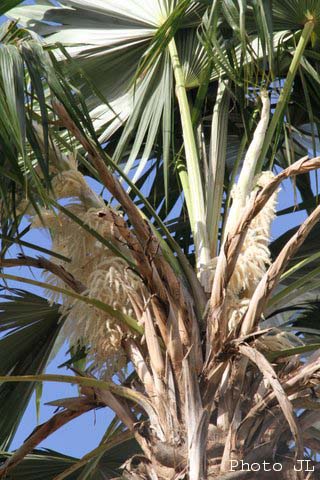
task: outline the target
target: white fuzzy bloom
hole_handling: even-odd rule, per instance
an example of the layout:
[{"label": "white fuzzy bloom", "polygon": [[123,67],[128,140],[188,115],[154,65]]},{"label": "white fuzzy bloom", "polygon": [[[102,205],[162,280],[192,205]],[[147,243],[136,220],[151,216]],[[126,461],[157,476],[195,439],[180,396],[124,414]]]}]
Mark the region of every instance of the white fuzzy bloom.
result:
[{"label": "white fuzzy bloom", "polygon": [[[52,240],[52,250],[72,259],[70,263],[60,262],[63,267],[87,287],[86,294],[90,297],[101,301],[129,315],[134,315],[129,297],[130,291],[142,292],[142,282],[128,267],[127,263],[117,256],[88,232],[64,214],[43,210],[41,221],[38,216],[33,218],[32,226],[36,228],[45,226],[50,229]],[[128,334],[127,329],[115,319],[102,310],[68,296],[48,291],[49,300],[56,302],[62,301],[61,312],[67,317],[62,332],[62,336],[69,339],[71,345],[86,345],[89,350],[89,357],[90,369],[101,377],[111,376],[126,365],[126,357],[121,345],[123,336]],[[105,206],[104,201],[92,191],[81,174],[72,163],[70,169],[56,175],[52,183],[56,199],[76,197],[76,203],[69,203],[66,208],[105,238],[121,245],[123,239],[112,221],[111,208]],[[65,288],[65,284],[57,277],[50,273],[45,273],[46,282]]]},{"label": "white fuzzy bloom", "polygon": [[32,218],[32,222],[31,227],[34,228],[39,228],[43,227],[50,228],[58,228],[59,226],[59,221],[57,215],[51,210],[42,209],[41,212],[41,217],[37,215],[33,214],[35,215]]},{"label": "white fuzzy bloom", "polygon": [[58,174],[53,178],[52,183],[52,187],[55,194],[57,198],[77,197],[81,197],[82,190],[88,188],[87,184],[82,174],[76,170],[70,169],[71,170],[64,171]]},{"label": "white fuzzy bloom", "polygon": [[[265,273],[271,261],[270,252],[268,247],[270,239],[270,231],[272,222],[275,217],[275,210],[278,192],[275,192],[268,201],[264,207],[251,223],[242,246],[238,259],[227,290],[229,327],[232,329],[238,324],[246,310],[249,301],[262,277]],[[255,186],[264,187],[274,177],[273,173],[269,171],[265,171],[255,178]],[[233,194],[234,203],[237,199],[237,188],[235,188]],[[242,212],[238,212],[239,217]]]},{"label": "white fuzzy bloom", "polygon": [[230,330],[235,330],[237,326],[240,322],[248,307],[249,299],[245,298],[240,299],[239,297],[233,294],[229,291],[227,294],[227,305],[228,325]]}]

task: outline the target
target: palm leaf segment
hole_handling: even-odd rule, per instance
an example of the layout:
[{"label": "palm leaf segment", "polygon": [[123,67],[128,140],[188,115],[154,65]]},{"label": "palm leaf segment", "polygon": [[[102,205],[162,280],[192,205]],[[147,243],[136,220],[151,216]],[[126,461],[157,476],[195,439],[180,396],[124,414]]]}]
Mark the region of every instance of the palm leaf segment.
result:
[{"label": "palm leaf segment", "polygon": [[[164,39],[155,35],[173,11],[177,2],[150,2],[146,6],[142,0],[122,7],[117,1],[111,1],[106,4],[99,2],[70,1],[61,3],[61,7],[32,6],[29,15],[23,6],[10,12],[10,16],[19,20],[28,27],[34,29],[52,44],[59,42],[68,47],[68,54],[77,60],[77,75],[81,74],[90,78],[95,88],[108,104],[101,104],[101,97],[93,96],[91,88],[84,80],[81,84],[95,123],[96,129],[101,131],[103,126],[105,127],[100,140],[107,140],[116,129],[134,112],[134,117],[127,128],[127,135],[135,128],[138,118],[145,117],[144,124],[140,126],[137,136],[142,139],[149,137],[148,145],[153,145],[163,111],[166,97],[165,90],[168,86],[169,62],[162,45]],[[142,70],[134,85],[133,80],[140,62],[146,54],[155,38],[158,42],[159,53],[151,69]],[[182,28],[189,27],[191,35],[194,30],[190,27],[198,23],[196,13],[199,9],[194,6],[188,8],[183,19]],[[182,52],[188,57],[182,57],[181,63],[188,65],[196,46],[191,45]],[[195,75],[194,82],[200,72],[199,66],[197,72],[191,71],[191,75]],[[89,44],[83,44],[84,35],[91,40]],[[52,21],[56,26],[45,24]],[[113,76],[117,71],[117,79]],[[140,139],[139,151],[142,141]],[[168,97],[172,97],[170,91]],[[150,152],[150,146],[146,149]],[[151,131],[152,124],[154,132]]]},{"label": "palm leaf segment", "polygon": [[[60,316],[57,305],[49,305],[46,300],[36,295],[16,289],[11,295],[2,295],[0,309],[0,330],[3,334],[0,339],[0,347],[1,375],[34,373],[39,374],[43,372],[63,322],[59,322]],[[14,385],[2,384],[0,388],[1,414],[0,445],[2,450],[9,447],[21,419],[29,401],[35,385]]]}]

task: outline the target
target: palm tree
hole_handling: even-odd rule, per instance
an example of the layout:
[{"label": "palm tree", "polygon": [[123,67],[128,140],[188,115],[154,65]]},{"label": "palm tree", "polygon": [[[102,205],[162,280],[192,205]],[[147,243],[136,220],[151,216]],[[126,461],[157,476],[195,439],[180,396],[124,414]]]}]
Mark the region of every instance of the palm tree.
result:
[{"label": "palm tree", "polygon": [[[15,7],[20,1],[6,0],[0,11],[12,18],[0,30],[0,138],[1,276],[6,291],[1,304],[0,371],[0,439],[3,463],[0,467],[0,478],[95,479],[239,479],[262,478],[318,478],[316,462],[319,454],[319,326],[319,206],[315,170],[320,167],[318,152],[319,60],[319,2],[310,0],[238,1],[133,1],[67,0]],[[115,413],[100,445],[81,460],[35,449],[49,435],[86,411],[107,406]],[[37,427],[19,449],[10,454],[10,445],[36,384],[47,380],[79,384],[79,396],[50,402],[61,409],[48,421]],[[270,227],[275,217],[305,209],[308,213],[306,220],[271,243]],[[67,364],[73,375],[45,374],[47,361],[66,336],[71,344]],[[277,196],[283,181],[291,177],[302,201],[276,213]],[[45,229],[51,236],[51,249],[26,241],[30,229]],[[11,286],[13,280],[45,289],[45,298]],[[10,267],[31,267],[34,276],[11,275]],[[12,259],[11,244],[18,244],[21,254]],[[102,187],[98,195],[93,179]]]}]

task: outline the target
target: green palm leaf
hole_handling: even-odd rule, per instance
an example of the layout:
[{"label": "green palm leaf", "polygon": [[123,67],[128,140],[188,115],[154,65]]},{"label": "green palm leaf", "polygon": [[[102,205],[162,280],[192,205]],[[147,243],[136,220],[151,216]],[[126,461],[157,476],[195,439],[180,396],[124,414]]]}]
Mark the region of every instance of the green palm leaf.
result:
[{"label": "green palm leaf", "polygon": [[[76,459],[51,450],[37,450],[32,454],[28,455],[23,461],[23,462],[16,467],[13,472],[7,475],[7,479],[27,479],[39,480],[45,478],[49,480],[53,480],[53,478],[71,465],[72,465],[78,460]],[[2,453],[0,459],[4,460],[11,454]],[[74,480],[78,477],[74,475],[69,477]],[[97,480],[101,480],[101,477],[97,476]]]},{"label": "green palm leaf", "polygon": [[[1,295],[2,300],[0,306],[0,331],[2,335],[0,339],[0,369],[1,375],[15,374],[15,375],[28,373],[39,374],[43,372],[52,349],[63,322],[59,322],[60,316],[57,305],[51,305],[43,298],[22,290],[14,290],[12,294]],[[0,445],[2,450],[8,448],[12,440],[35,387],[35,383],[23,385],[19,384],[15,385],[1,384],[0,389]]]},{"label": "green palm leaf", "polygon": [[[52,480],[57,476],[61,474],[67,469],[76,465],[79,459],[65,455],[52,450],[44,449],[46,450],[36,450],[31,454],[27,455],[25,459],[10,472],[5,476],[9,480],[44,480]],[[136,442],[133,440],[127,440],[109,449],[100,459],[98,463],[90,473],[90,480],[101,480],[110,479],[121,475],[121,466],[129,456],[139,452]],[[67,476],[68,480],[74,480],[82,478],[89,478],[84,476],[85,472],[85,467],[80,467],[82,468]],[[9,455],[2,453],[0,459],[6,459]]]}]

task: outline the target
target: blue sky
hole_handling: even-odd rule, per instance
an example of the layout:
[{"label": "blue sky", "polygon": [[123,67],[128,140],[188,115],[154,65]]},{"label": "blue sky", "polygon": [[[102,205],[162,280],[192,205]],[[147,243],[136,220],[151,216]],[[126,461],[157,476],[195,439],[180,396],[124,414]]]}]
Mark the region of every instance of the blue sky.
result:
[{"label": "blue sky", "polygon": [[[75,456],[81,456],[95,447],[104,433],[112,416],[109,409],[102,409],[95,412],[90,412],[78,418],[59,430],[42,443],[41,447],[51,448]],[[77,395],[77,387],[65,384],[45,383],[43,389],[42,405],[40,411],[40,422],[46,421],[52,416],[54,408],[43,404],[56,399]],[[17,448],[37,425],[35,402],[34,396],[29,405],[11,448]],[[301,223],[306,217],[306,212],[296,212],[296,213],[279,217],[275,221],[272,228],[272,237],[276,238],[290,228]],[[283,182],[282,190],[279,195],[278,208],[282,209],[300,201],[300,195],[296,191],[296,199],[290,180]],[[50,242],[48,236],[38,230],[33,230],[26,235],[25,240],[33,243],[38,242],[43,246],[50,248]],[[68,348],[66,343],[56,357],[47,368],[48,373],[70,373],[56,367],[65,361],[65,353]],[[20,268],[18,269],[10,269],[10,273],[22,276],[30,276],[30,272],[26,269]],[[29,286],[19,285],[20,288],[25,288],[32,291],[37,291]],[[12,256],[16,256],[17,250],[14,246],[11,251]],[[26,250],[26,254],[34,255],[34,251]],[[95,182],[90,182],[90,185],[96,188]],[[315,174],[313,174],[313,184],[315,184]],[[25,3],[33,3],[30,0]]]}]

